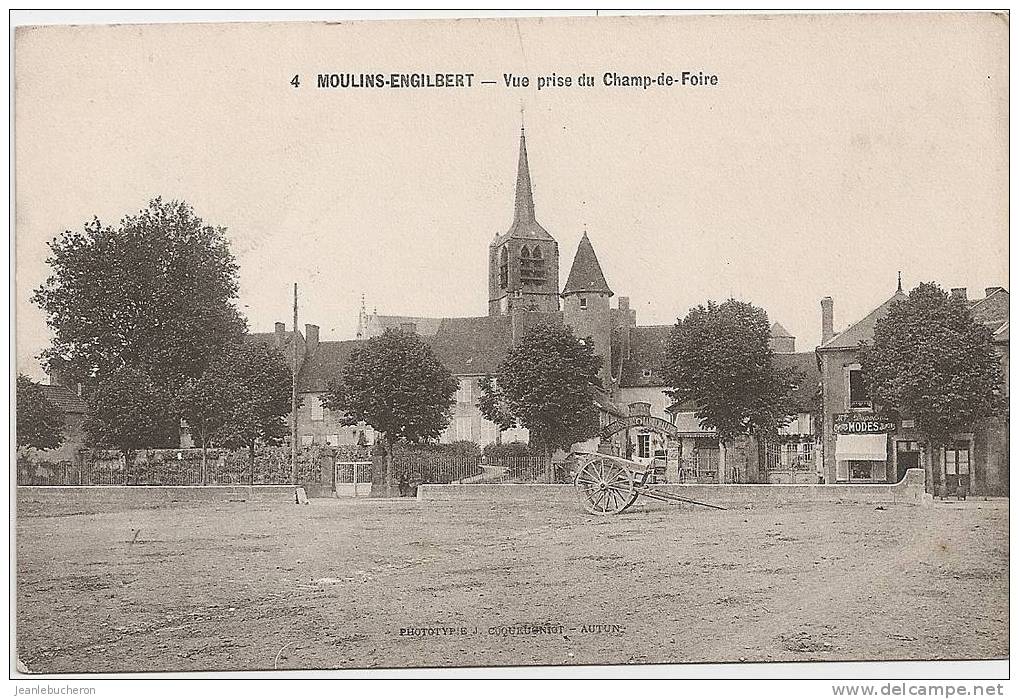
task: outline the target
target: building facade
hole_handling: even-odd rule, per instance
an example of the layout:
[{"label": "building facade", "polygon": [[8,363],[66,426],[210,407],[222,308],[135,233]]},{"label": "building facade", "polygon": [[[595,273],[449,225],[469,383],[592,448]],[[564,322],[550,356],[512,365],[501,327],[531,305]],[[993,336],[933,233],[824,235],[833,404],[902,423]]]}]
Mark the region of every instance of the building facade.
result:
[{"label": "building facade", "polygon": [[[968,431],[954,435],[949,445],[934,450],[915,428],[915,421],[908,416],[876,410],[866,387],[859,356],[859,344],[872,342],[877,322],[887,314],[894,303],[907,298],[900,285],[895,294],[862,319],[840,332],[834,332],[834,304],[830,296],[822,300],[822,344],[815,350],[823,384],[821,400],[823,475],[827,483],[890,483],[900,481],[908,468],[925,468],[929,492],[941,492],[943,484],[950,494],[960,488],[978,495],[1003,495],[1008,493],[1008,421],[1003,417],[983,421]],[[952,295],[968,303],[974,319],[990,328],[1006,375],[1005,391],[1007,396],[1009,293],[1001,287],[989,287],[981,299],[969,300],[964,288],[952,289]],[[945,484],[939,482],[942,469],[946,476]]]},{"label": "building facade", "polygon": [[[682,479],[682,472],[695,474],[693,479],[756,480],[758,469],[726,476],[717,472],[718,444],[712,432],[699,427],[691,411],[672,409],[663,375],[667,342],[672,326],[639,326],[628,296],[616,296],[603,272],[589,234],[585,229],[573,258],[564,286],[560,287],[558,242],[537,219],[525,134],[520,134],[513,216],[510,226],[489,243],[487,316],[459,318],[369,314],[362,301],[356,340],[320,343],[317,326],[305,326],[305,334],[288,332],[281,323],[273,334],[256,336],[292,353],[296,341],[299,360],[298,385],[301,401],[298,413],[298,430],[302,444],[353,444],[374,439],[369,426],[346,427],[322,402],[329,381],[338,376],[350,354],[360,343],[393,327],[417,333],[460,381],[451,422],[440,438],[441,442],[472,441],[483,446],[494,442],[527,441],[526,429],[503,430],[483,417],[478,406],[482,379],[493,374],[510,349],[538,322],[552,320],[569,325],[577,336],[591,342],[602,363],[596,395],[601,433],[575,449],[613,453],[647,463],[656,460],[666,464],[670,480]],[[794,351],[795,339],[776,324],[776,351],[805,364]],[[816,368],[804,382],[811,396],[816,388]],[[811,422],[794,421],[808,426],[806,439],[813,439]]]}]

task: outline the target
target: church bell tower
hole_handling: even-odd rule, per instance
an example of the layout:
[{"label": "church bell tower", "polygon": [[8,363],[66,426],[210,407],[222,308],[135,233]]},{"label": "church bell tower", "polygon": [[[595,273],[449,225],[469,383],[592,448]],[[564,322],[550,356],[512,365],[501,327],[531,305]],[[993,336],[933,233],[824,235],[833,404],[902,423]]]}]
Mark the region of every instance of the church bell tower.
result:
[{"label": "church bell tower", "polygon": [[559,266],[558,243],[536,220],[524,129],[521,127],[513,222],[508,231],[495,237],[489,247],[489,316],[508,315],[516,311],[530,311],[553,312],[559,310],[558,270]]}]

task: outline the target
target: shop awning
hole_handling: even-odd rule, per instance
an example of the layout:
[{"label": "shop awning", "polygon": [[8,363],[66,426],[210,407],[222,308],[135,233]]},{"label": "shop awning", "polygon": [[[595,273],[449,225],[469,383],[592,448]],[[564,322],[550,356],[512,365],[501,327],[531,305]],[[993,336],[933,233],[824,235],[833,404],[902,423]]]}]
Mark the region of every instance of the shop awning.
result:
[{"label": "shop awning", "polygon": [[883,434],[860,434],[856,435],[837,435],[835,459],[840,460],[885,461],[887,457],[887,436]]}]

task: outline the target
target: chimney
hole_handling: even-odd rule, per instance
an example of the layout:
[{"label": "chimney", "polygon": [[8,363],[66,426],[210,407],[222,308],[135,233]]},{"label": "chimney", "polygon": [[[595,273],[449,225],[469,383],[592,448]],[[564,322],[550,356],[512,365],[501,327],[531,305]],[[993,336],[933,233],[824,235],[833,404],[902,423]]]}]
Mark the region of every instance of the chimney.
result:
[{"label": "chimney", "polygon": [[833,299],[829,295],[821,299],[822,321],[822,326],[821,345],[825,344],[834,337],[833,326]]},{"label": "chimney", "polygon": [[[414,322],[400,322],[400,330],[404,332],[416,334],[417,330],[417,324]],[[317,340],[317,327],[316,329],[316,342]]]},{"label": "chimney", "polygon": [[315,352],[319,343],[319,326],[312,324],[305,324],[305,329],[306,351],[309,355]]},{"label": "chimney", "polygon": [[275,343],[278,348],[282,348],[285,343],[286,332],[285,323],[281,322],[275,322]]},{"label": "chimney", "polygon": [[950,291],[950,295],[952,299],[956,299],[964,301],[968,300],[967,299],[967,289],[964,287],[960,288],[952,288]]},{"label": "chimney", "polygon": [[997,292],[1003,290],[1003,287],[997,286],[990,287],[985,287],[985,297],[988,297]]}]

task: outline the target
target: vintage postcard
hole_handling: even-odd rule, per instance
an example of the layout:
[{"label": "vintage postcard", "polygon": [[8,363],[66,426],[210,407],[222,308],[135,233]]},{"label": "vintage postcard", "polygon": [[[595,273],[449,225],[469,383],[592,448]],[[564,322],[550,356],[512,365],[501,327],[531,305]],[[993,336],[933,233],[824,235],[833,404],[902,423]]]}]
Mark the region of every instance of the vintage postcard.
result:
[{"label": "vintage postcard", "polygon": [[13,230],[16,342],[16,444],[11,453],[14,603],[12,673],[32,675],[535,667],[666,666],[674,675],[707,663],[727,677],[846,661],[920,661],[901,670],[942,675],[934,661],[986,661],[952,666],[975,696],[1002,690],[984,677],[1008,675],[1009,527],[1008,13],[946,12],[564,17],[19,26],[13,32]]}]

